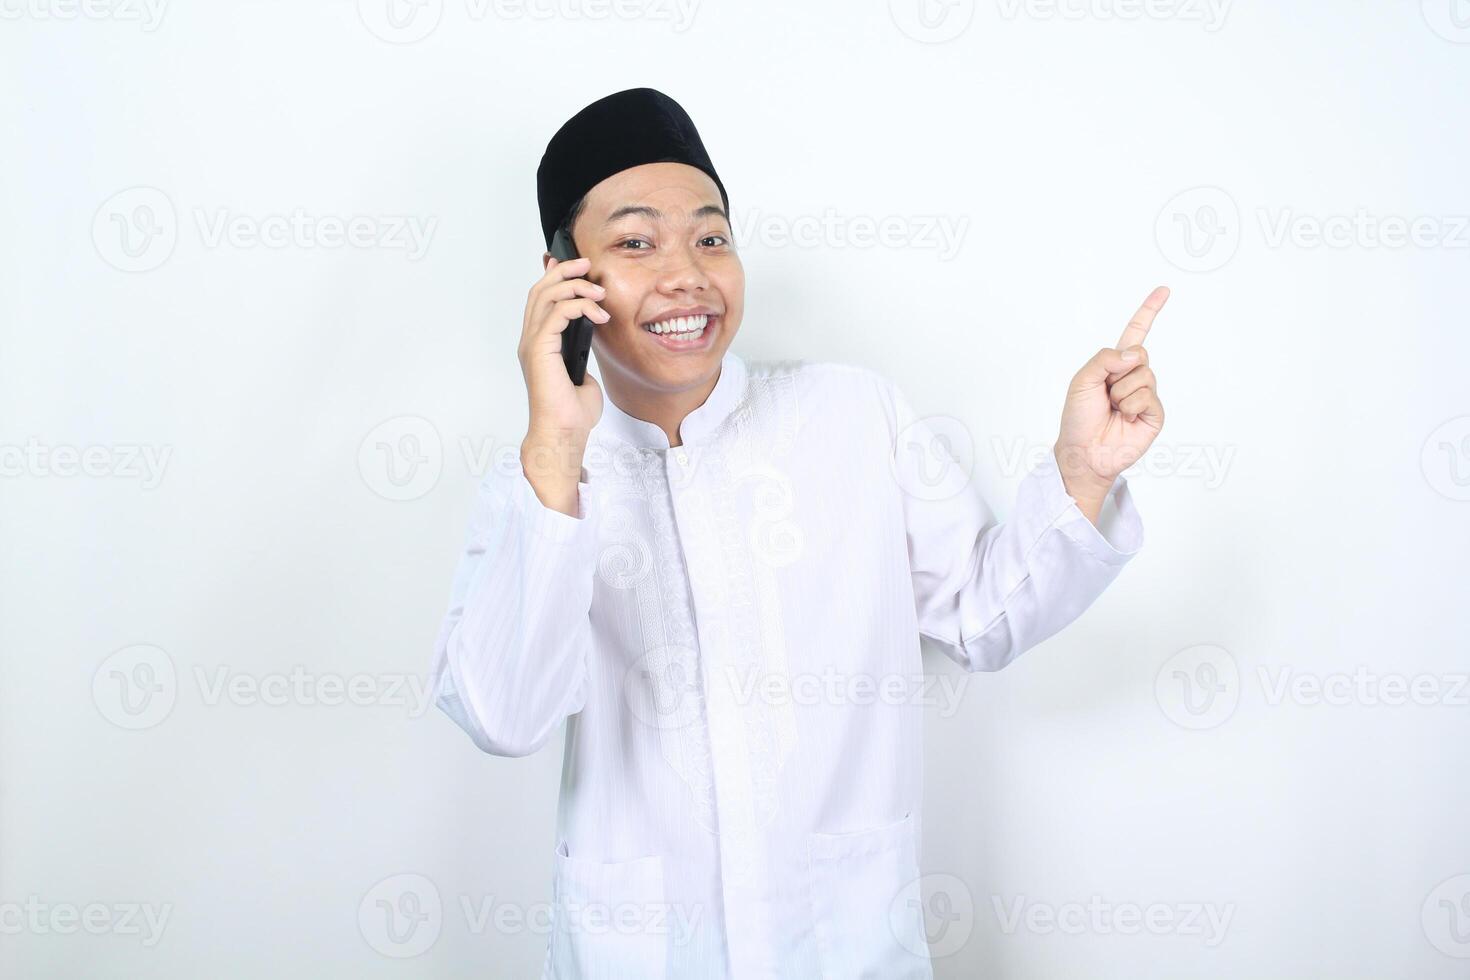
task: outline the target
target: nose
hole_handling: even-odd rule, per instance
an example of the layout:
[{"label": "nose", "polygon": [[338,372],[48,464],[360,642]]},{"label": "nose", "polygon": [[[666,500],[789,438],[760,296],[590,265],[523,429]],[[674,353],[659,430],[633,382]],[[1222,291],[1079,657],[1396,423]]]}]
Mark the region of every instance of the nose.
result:
[{"label": "nose", "polygon": [[658,288],[661,292],[696,292],[709,288],[709,279],[702,266],[702,259],[696,247],[691,242],[665,252],[659,271]]}]

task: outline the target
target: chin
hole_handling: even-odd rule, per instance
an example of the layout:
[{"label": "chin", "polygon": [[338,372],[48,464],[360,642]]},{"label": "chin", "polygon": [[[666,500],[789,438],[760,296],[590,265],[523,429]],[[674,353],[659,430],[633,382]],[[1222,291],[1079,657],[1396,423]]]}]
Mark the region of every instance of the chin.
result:
[{"label": "chin", "polygon": [[671,390],[682,390],[702,383],[719,370],[723,353],[711,351],[697,357],[687,356],[667,361],[659,361],[649,365],[644,373],[645,379],[655,387]]}]

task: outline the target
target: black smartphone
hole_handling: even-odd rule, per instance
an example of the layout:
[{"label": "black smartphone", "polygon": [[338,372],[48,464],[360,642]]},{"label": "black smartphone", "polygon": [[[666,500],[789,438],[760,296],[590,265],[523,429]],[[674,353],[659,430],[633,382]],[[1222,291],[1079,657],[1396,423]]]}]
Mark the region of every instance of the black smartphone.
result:
[{"label": "black smartphone", "polygon": [[[579,386],[583,384],[591,344],[594,325],[590,319],[584,316],[572,320],[561,334],[561,353],[569,375],[573,383]],[[561,263],[578,257],[570,235],[564,227],[555,231],[549,253]]]}]

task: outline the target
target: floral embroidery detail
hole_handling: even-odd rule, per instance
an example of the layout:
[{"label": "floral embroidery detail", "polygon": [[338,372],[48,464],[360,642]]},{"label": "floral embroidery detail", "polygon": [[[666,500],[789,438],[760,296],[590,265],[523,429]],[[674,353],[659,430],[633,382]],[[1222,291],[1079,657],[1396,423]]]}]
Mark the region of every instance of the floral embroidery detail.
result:
[{"label": "floral embroidery detail", "polygon": [[794,377],[751,373],[743,400],[706,440],[687,448],[694,465],[672,468],[664,450],[618,451],[621,473],[599,474],[597,500],[601,516],[598,602],[620,604],[637,624],[640,648],[623,681],[636,716],[657,727],[663,757],[689,788],[696,821],[719,838],[726,887],[747,887],[763,866],[763,831],[780,809],[779,775],[797,743],[794,709],[790,702],[769,703],[758,694],[764,677],[789,678],[779,572],[803,555],[805,540],[795,514],[795,489],[781,462],[792,450],[800,422]]}]

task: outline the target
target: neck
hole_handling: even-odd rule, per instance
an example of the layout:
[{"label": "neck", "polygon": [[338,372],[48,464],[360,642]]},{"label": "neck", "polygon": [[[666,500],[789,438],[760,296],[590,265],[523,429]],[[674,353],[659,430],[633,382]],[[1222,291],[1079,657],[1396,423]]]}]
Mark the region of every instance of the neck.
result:
[{"label": "neck", "polygon": [[605,393],[619,409],[632,417],[658,425],[664,432],[671,448],[682,445],[679,431],[684,418],[707,400],[719,379],[721,369],[717,367],[715,374],[708,379],[690,388],[671,391],[650,388],[638,379],[608,367],[603,370],[600,380]]}]

